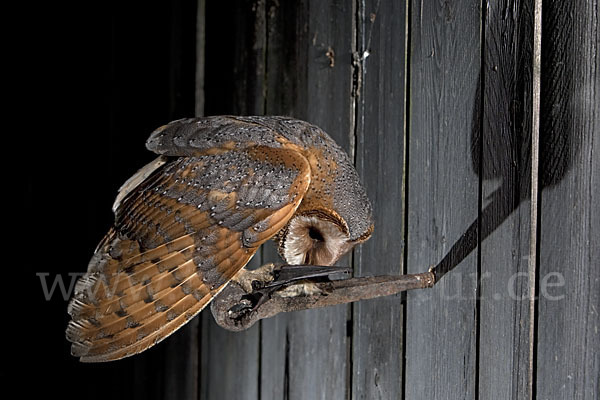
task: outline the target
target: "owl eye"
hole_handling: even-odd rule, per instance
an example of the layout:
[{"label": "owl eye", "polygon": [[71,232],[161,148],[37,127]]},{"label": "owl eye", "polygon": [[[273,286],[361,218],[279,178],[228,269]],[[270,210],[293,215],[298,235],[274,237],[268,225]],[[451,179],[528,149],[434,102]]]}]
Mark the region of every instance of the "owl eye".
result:
[{"label": "owl eye", "polygon": [[319,241],[325,241],[325,240],[321,232],[317,229],[313,227],[310,227],[308,231],[309,237],[314,240]]}]

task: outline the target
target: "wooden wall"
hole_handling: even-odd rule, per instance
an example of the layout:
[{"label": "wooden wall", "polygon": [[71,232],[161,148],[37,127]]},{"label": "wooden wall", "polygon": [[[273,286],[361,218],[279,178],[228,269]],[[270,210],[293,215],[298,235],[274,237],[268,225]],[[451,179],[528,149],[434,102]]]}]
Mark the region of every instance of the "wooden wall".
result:
[{"label": "wooden wall", "polygon": [[[29,274],[38,293],[33,310],[43,310],[31,332],[31,356],[19,355],[30,387],[43,395],[55,391],[63,398],[208,399],[598,399],[600,391],[600,152],[599,1],[547,0],[542,3],[541,106],[534,108],[534,0],[462,1],[332,0],[238,0],[223,2],[199,0],[151,8],[143,2],[126,8],[81,6],[80,19],[43,19],[53,21],[49,36],[40,35],[47,60],[57,51],[64,63],[48,69],[61,83],[47,90],[48,118],[62,133],[44,137],[34,152],[37,158],[66,172],[74,163],[88,174],[70,211],[31,219],[79,227],[80,235],[71,235],[71,258],[55,265],[29,260],[31,271],[46,270],[67,277],[67,271],[82,271],[96,243],[110,224],[112,196],[125,178],[152,157],[142,146],[151,129],[171,119],[195,115],[236,114],[290,115],[321,126],[349,152],[373,202],[376,223],[373,237],[341,261],[359,276],[424,272],[433,264],[448,272],[434,288],[354,304],[287,314],[264,320],[240,334],[218,328],[207,310],[171,338],[139,356],[106,365],[82,365],[69,356],[62,332],[66,323],[66,300],[43,301],[37,275]],[[531,186],[532,134],[540,136],[539,192],[533,212],[538,224],[532,233]],[[56,190],[54,181],[39,181],[33,173],[24,192],[28,209],[37,209],[40,197]],[[89,150],[70,153],[63,144],[80,139],[83,125],[90,137],[99,138]],[[270,243],[251,262],[254,267],[278,258]],[[39,251],[48,255],[65,242],[48,234]],[[55,210],[64,209],[63,196],[48,200]],[[53,96],[71,87],[77,98],[65,94],[58,103]],[[63,123],[64,106],[74,111],[69,123]],[[537,261],[530,264],[532,237]],[[539,132],[531,121],[540,116]]]},{"label": "wooden wall", "polygon": [[[533,0],[482,2],[315,1],[283,2],[269,1],[240,1],[221,6],[207,4],[205,113],[284,114],[307,120],[324,128],[350,153],[374,203],[376,224],[375,236],[344,261],[353,266],[356,276],[422,272],[439,263],[452,270],[434,289],[323,310],[303,311],[266,320],[244,333],[229,333],[216,326],[207,312],[202,317],[200,398],[254,399],[529,398],[597,398],[600,343],[598,314],[600,286],[598,230],[598,155],[599,126],[597,60],[598,4],[543,3],[542,72],[542,106],[533,109]],[[541,115],[540,205],[537,211],[535,282],[529,282],[531,223],[531,150],[533,114]],[[232,75],[222,75],[221,56],[214,57],[214,45],[231,51]],[[262,263],[277,257],[271,247],[262,252]],[[212,105],[210,98],[225,95],[228,101]],[[232,91],[223,94],[223,80],[233,82]],[[210,68],[220,70],[210,79]]]}]

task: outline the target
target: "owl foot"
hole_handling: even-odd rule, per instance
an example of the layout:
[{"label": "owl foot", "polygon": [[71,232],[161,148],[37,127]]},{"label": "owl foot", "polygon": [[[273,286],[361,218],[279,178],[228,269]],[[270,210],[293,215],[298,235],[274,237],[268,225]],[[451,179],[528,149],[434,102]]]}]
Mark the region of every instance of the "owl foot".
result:
[{"label": "owl foot", "polygon": [[238,303],[231,307],[228,311],[228,317],[236,321],[241,321],[244,317],[248,317],[252,312],[256,310],[256,305],[257,303],[249,294],[248,297],[244,296]]},{"label": "owl foot", "polygon": [[254,270],[241,269],[232,279],[232,281],[238,284],[248,295],[258,289],[263,287],[274,280],[274,276],[273,272],[275,267],[274,263],[268,263]]},{"label": "owl foot", "polygon": [[238,320],[245,317],[254,311],[270,297],[270,295],[275,289],[264,291],[262,289],[274,280],[274,273],[275,265],[272,263],[268,263],[254,270],[241,269],[232,279],[246,294],[242,298],[240,302],[229,309],[229,314],[231,318]]},{"label": "owl foot", "polygon": [[[259,307],[273,296],[285,298],[291,298],[303,296],[311,296],[324,293],[316,284],[308,281],[302,283],[292,284],[287,284],[283,287],[279,286],[274,286],[267,288],[261,288],[258,280],[252,280],[250,284],[253,286],[253,291],[243,296],[241,300],[228,310],[229,316],[235,320],[240,320],[244,318],[249,317],[251,313],[255,312]],[[244,285],[248,286],[247,281]],[[246,289],[240,284],[245,291]]]},{"label": "owl foot", "polygon": [[275,265],[271,263],[254,270],[241,270],[232,280],[245,292],[240,301],[228,310],[229,317],[236,320],[240,320],[247,317],[273,296],[288,298],[318,295],[324,292],[312,281],[319,282],[326,280],[331,276],[337,274],[346,274],[350,272],[350,268],[331,266],[297,265]]}]

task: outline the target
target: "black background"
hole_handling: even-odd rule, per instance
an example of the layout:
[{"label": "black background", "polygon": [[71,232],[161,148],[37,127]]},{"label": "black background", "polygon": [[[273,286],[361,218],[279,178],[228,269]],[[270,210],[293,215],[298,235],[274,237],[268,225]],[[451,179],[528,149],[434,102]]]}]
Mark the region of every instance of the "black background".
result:
[{"label": "black background", "polygon": [[135,398],[133,379],[144,379],[135,374],[136,365],[153,361],[152,355],[105,364],[83,364],[71,355],[64,333],[68,321],[67,302],[57,287],[49,301],[45,299],[38,273],[49,273],[46,279],[49,286],[58,275],[69,285],[72,273],[84,272],[92,252],[112,222],[111,206],[120,185],[132,174],[156,156],[145,149],[144,142],[153,129],[174,119],[194,116],[196,53],[196,7],[194,2],[156,4],[152,2],[79,2],[70,4],[49,3],[30,4],[5,16],[14,19],[15,26],[8,38],[9,52],[8,65],[15,69],[9,75],[11,115],[7,115],[9,145],[4,149],[11,157],[8,172],[18,193],[9,190],[8,218],[18,218],[10,247],[18,262],[11,265],[3,293],[7,316],[2,325],[5,347],[1,377],[6,386],[17,386],[21,396],[59,396],[63,398]]}]

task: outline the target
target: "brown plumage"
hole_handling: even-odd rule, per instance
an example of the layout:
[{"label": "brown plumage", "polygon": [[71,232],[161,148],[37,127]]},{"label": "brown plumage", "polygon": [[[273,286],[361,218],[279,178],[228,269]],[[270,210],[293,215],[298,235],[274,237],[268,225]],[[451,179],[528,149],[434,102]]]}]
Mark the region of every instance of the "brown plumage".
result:
[{"label": "brown plumage", "polygon": [[210,117],[175,121],[154,131],[147,142],[147,148],[159,154],[159,158],[142,169],[123,185],[114,206],[115,223],[98,246],[90,262],[87,273],[78,283],[68,311],[72,318],[67,329],[67,339],[73,342],[72,353],[83,361],[93,362],[113,360],[136,354],[161,341],[201,311],[250,260],[262,243],[271,238],[278,240],[280,254],[289,264],[331,265],[356,244],[368,239],[373,229],[370,204],[356,173],[345,152],[322,130],[305,122],[283,117]]}]

